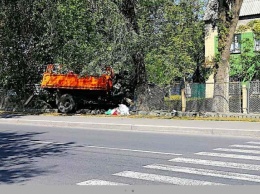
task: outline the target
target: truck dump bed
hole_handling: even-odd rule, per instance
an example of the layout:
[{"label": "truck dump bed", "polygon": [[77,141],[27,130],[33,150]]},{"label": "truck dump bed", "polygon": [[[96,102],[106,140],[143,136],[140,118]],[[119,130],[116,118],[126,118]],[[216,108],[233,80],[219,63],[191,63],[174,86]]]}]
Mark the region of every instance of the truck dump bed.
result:
[{"label": "truck dump bed", "polygon": [[41,83],[41,87],[45,89],[67,89],[88,90],[97,90],[108,91],[112,90],[112,80],[111,75],[107,74],[104,74],[100,76],[90,76],[80,77],[76,74],[72,73],[66,73],[64,74],[54,71],[54,65],[48,65],[46,71],[43,76],[43,78]]}]

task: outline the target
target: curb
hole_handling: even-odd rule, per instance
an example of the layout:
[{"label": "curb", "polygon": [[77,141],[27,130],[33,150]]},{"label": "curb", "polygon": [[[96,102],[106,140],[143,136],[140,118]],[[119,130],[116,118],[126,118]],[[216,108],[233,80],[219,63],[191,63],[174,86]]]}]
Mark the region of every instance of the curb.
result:
[{"label": "curb", "polygon": [[126,131],[143,132],[164,133],[194,135],[206,135],[221,136],[244,137],[249,137],[260,138],[260,130],[252,129],[236,129],[205,127],[204,128],[200,127],[199,129],[195,127],[175,126],[150,125],[130,124],[106,123],[81,122],[75,122],[53,121],[36,120],[16,119],[5,119],[7,120],[0,119],[0,123],[8,124],[12,123],[13,124],[19,124],[36,126],[55,127],[77,128],[84,129],[88,129],[111,130]]}]

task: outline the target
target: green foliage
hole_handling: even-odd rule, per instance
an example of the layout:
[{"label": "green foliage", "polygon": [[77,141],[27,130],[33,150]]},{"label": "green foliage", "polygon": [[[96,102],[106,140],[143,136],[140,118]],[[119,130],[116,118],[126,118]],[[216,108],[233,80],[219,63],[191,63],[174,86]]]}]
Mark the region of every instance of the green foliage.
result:
[{"label": "green foliage", "polygon": [[93,56],[96,50],[95,46],[100,46],[96,34],[94,27],[95,23],[95,19],[94,16],[89,9],[88,1],[82,0],[64,0],[66,1],[59,2],[57,6],[58,16],[57,26],[58,36],[57,38],[59,39],[61,45],[57,56],[56,57],[55,61],[59,63],[64,63],[71,69],[79,73],[81,70],[83,65],[89,62]]},{"label": "green foliage", "polygon": [[242,25],[238,26],[238,27],[236,31],[237,33],[241,33],[245,32],[251,28],[247,25]]},{"label": "green foliage", "polygon": [[254,35],[254,37],[252,37],[252,39],[246,38],[241,42],[242,46],[241,54],[239,55],[235,55],[231,57],[230,66],[230,76],[238,78],[244,82],[251,81],[253,78],[260,79],[260,52],[258,51],[254,51],[254,44],[253,39],[259,39],[260,39],[259,34],[260,36],[260,20],[254,20],[250,22],[248,23],[250,24],[237,28],[240,29],[248,29],[253,31]]},{"label": "green foliage", "polygon": [[244,82],[251,81],[254,77],[258,77],[259,79],[260,62],[259,57],[260,57],[259,53],[254,53],[253,51],[254,45],[251,39],[246,39],[242,41],[242,43],[243,47],[240,55],[236,55],[232,56],[230,63],[230,76],[238,78]]},{"label": "green foliage", "polygon": [[150,49],[146,56],[145,61],[147,66],[149,79],[151,81],[163,85],[173,84],[173,82],[193,73],[196,69],[197,65],[201,65],[204,60],[204,44],[202,40],[204,39],[204,24],[200,19],[201,10],[202,6],[200,1],[181,1],[180,4],[169,1],[161,7],[161,13],[157,15],[157,24],[155,38],[153,42],[158,44]]},{"label": "green foliage", "polygon": [[18,94],[23,94],[27,84],[37,83],[41,75],[40,75],[39,71],[44,61],[48,60],[49,53],[52,49],[52,45],[50,41],[50,37],[46,34],[48,22],[46,20],[47,12],[51,12],[53,3],[46,0],[39,0],[41,1],[33,0],[29,1],[23,0],[18,0],[16,1],[0,1],[1,20],[3,24],[0,29],[1,31],[1,50],[2,54],[0,57],[0,67],[1,71],[0,78],[0,83],[3,87],[15,89]]},{"label": "green foliage", "polygon": [[134,1],[134,12],[129,19],[124,12],[124,3],[131,1],[122,0],[100,0],[96,1],[82,0],[20,0],[10,1],[0,0],[0,31],[1,35],[0,54],[0,85],[8,88],[12,88],[22,94],[25,90],[27,84],[34,84],[40,82],[44,67],[48,63],[62,63],[68,68],[83,75],[88,74],[99,74],[104,64],[111,65],[118,71],[122,68],[127,69],[134,74],[146,74],[146,71],[138,72],[134,60],[137,53],[141,53],[146,66],[149,81],[162,85],[169,84],[176,80],[194,72],[197,66],[201,64],[204,59],[204,26],[202,20],[202,0],[175,1],[167,0],[142,0]]}]

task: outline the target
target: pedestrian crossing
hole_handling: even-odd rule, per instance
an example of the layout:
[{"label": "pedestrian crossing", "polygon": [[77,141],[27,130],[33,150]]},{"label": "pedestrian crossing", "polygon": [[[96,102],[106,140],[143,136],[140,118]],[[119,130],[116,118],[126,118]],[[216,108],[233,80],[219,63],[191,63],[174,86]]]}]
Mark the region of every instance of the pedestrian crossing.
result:
[{"label": "pedestrian crossing", "polygon": [[255,149],[260,149],[260,146],[244,145],[231,145],[230,147],[240,148],[244,148]]},{"label": "pedestrian crossing", "polygon": [[89,185],[104,186],[110,186],[108,185],[112,186],[123,185],[121,186],[126,185],[128,184],[126,184],[113,182],[101,180],[93,179],[95,180],[92,180],[86,181],[76,184],[80,186]]},{"label": "pedestrian crossing", "polygon": [[227,162],[220,161],[206,160],[199,159],[183,158],[177,158],[169,160],[172,162],[187,164],[195,164],[205,166],[210,166],[217,167],[228,168],[239,169],[246,170],[259,171],[260,173],[260,165],[250,164],[243,163]]},{"label": "pedestrian crossing", "polygon": [[256,142],[252,141],[250,142],[246,142],[249,144],[253,144],[260,145],[260,142]]},{"label": "pedestrian crossing", "polygon": [[257,150],[251,150],[237,149],[232,149],[220,148],[216,148],[218,149],[213,149],[215,150],[225,152],[234,152],[243,153],[256,154],[260,154],[260,149],[259,151]]},{"label": "pedestrian crossing", "polygon": [[147,184],[151,184],[155,183],[160,184],[185,185],[217,185],[246,184],[260,184],[260,161],[260,142],[255,141],[251,141],[241,145],[231,145],[227,148],[217,148],[210,152],[199,152],[194,154],[194,157],[178,157],[168,160],[166,164],[152,164],[143,166],[139,172],[133,171],[124,171],[113,174],[108,178],[117,181],[101,180],[95,179],[77,183],[77,185],[127,185],[136,184],[136,181],[147,181]]},{"label": "pedestrian crossing", "polygon": [[196,153],[196,155],[207,156],[218,157],[229,158],[238,159],[253,160],[260,160],[260,156],[243,155],[231,154],[217,153],[215,152],[198,152],[200,153]]},{"label": "pedestrian crossing", "polygon": [[126,172],[121,172],[113,175],[117,176],[130,178],[144,180],[155,182],[159,182],[172,184],[177,185],[223,185],[225,184],[216,183],[205,181],[194,180],[181,178],[167,176],[152,174],[144,173],[129,171],[124,171]]},{"label": "pedestrian crossing", "polygon": [[245,174],[228,172],[224,171],[211,170],[196,168],[185,167],[179,166],[172,166],[168,165],[154,164],[156,165],[151,165],[143,166],[146,168],[162,170],[176,172],[180,172],[189,174],[193,174],[200,175],[217,177],[224,178],[228,178],[232,179],[249,181],[258,182],[260,183],[260,176],[254,175]]}]

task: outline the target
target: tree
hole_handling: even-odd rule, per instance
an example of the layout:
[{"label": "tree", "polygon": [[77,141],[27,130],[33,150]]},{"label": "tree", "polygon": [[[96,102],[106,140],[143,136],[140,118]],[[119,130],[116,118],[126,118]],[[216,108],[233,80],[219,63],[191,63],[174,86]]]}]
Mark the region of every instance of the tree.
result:
[{"label": "tree", "polygon": [[132,71],[133,71],[134,78],[132,83],[135,87],[136,104],[139,110],[148,110],[149,108],[147,103],[147,99],[149,95],[148,91],[147,78],[147,73],[145,63],[145,52],[147,48],[149,42],[149,37],[151,30],[150,18],[152,10],[158,6],[159,2],[150,1],[144,0],[113,0],[113,2],[123,19],[124,25],[126,31],[124,31],[126,37],[121,42],[125,49],[126,49],[127,53],[124,57],[128,59],[128,65],[132,63],[133,65]]},{"label": "tree", "polygon": [[214,87],[213,108],[214,112],[229,112],[229,84],[228,86],[229,78],[229,73],[230,67],[229,63],[230,57],[230,49],[234,35],[239,19],[240,10],[243,2],[243,0],[210,0],[208,8],[209,15],[209,19],[213,21],[213,27],[217,26],[218,36],[218,55],[216,58],[215,65],[214,70],[215,68],[214,79],[215,83]]},{"label": "tree", "polygon": [[201,41],[204,37],[204,23],[201,18],[203,5],[205,6],[204,2],[197,0],[184,0],[176,3],[168,1],[168,3],[163,4],[160,11],[156,16],[156,33],[153,42],[156,42],[157,46],[152,47],[145,58],[146,65],[148,69],[148,76],[149,80],[161,85],[170,85],[175,81],[187,76],[193,74],[197,67],[200,67],[204,60],[204,45]]},{"label": "tree", "polygon": [[84,67],[89,67],[85,69],[89,75],[98,73],[98,65],[94,62],[94,58],[97,57],[95,61],[99,61],[98,55],[94,54],[96,53],[98,46],[100,50],[102,50],[101,39],[100,35],[95,27],[97,19],[96,12],[92,7],[96,5],[93,2],[85,0],[65,0],[57,3],[57,16],[53,18],[53,22],[56,28],[57,33],[55,33],[57,41],[58,39],[57,45],[60,45],[58,52],[54,53],[54,62],[63,64],[67,68],[77,73],[82,73]]},{"label": "tree", "polygon": [[[132,83],[136,89],[136,98],[138,109],[148,111],[151,94],[148,88],[148,82],[158,75],[168,76],[170,79],[158,80],[156,84],[169,84],[174,77],[180,77],[193,71],[200,62],[203,54],[201,41],[199,41],[203,36],[203,26],[199,12],[201,0],[191,1],[180,0],[176,1],[168,0],[101,0],[97,1],[89,0],[15,0],[11,1],[1,0],[0,27],[3,31],[3,40],[0,55],[0,65],[3,70],[1,74],[1,82],[8,88],[15,87],[18,91],[22,92],[25,85],[29,83],[39,83],[41,76],[40,67],[47,63],[62,63],[66,67],[73,70],[82,75],[91,74],[98,74],[103,64],[112,65],[118,72],[121,68],[130,70],[134,78]],[[158,63],[162,59],[162,63]]]},{"label": "tree", "polygon": [[2,55],[0,57],[0,63],[1,73],[0,77],[1,85],[7,89],[14,88],[21,98],[24,97],[26,86],[28,84],[36,84],[40,76],[41,76],[40,71],[41,64],[48,59],[48,54],[52,47],[49,43],[50,37],[46,37],[46,31],[47,21],[45,17],[43,17],[47,10],[51,12],[53,3],[46,0],[42,0],[38,1],[34,0],[29,1],[23,0],[19,0],[11,1],[1,0],[0,3],[1,16],[0,21],[2,21],[1,30]]}]

